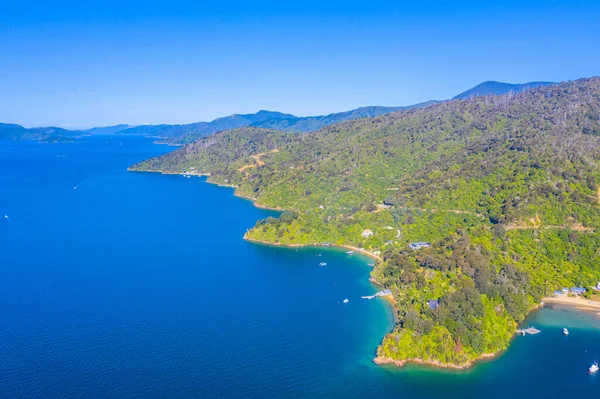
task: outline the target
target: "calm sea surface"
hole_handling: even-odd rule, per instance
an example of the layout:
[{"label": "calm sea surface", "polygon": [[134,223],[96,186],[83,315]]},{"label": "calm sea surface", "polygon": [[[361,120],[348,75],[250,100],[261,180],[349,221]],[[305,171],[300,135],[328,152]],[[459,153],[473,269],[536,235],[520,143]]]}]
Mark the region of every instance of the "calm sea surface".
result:
[{"label": "calm sea surface", "polygon": [[[517,337],[509,350],[497,359],[465,372],[436,371],[412,366],[401,370],[376,366],[372,362],[377,344],[394,323],[386,301],[359,299],[378,290],[368,282],[370,260],[338,250],[270,248],[242,241],[245,230],[273,213],[255,208],[250,202],[234,197],[231,190],[210,185],[197,178],[126,172],[127,165],[173,149],[152,144],[150,139],[103,136],[85,139],[75,144],[43,144],[32,142],[0,142],[0,398],[300,398],[304,397],[489,398],[525,397],[562,398],[569,396],[600,397],[600,378],[587,375],[587,368],[595,359],[600,360],[600,318],[593,314],[547,308],[532,315],[527,322],[543,330],[538,336]],[[566,338],[561,331],[566,325],[572,333]]]}]

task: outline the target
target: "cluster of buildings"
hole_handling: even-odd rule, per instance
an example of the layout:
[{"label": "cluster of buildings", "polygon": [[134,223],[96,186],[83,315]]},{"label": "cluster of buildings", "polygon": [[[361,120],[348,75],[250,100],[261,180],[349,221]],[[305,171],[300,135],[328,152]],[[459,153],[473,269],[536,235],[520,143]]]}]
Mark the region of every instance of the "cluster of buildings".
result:
[{"label": "cluster of buildings", "polygon": [[[586,289],[582,287],[575,287],[567,288],[565,287],[560,290],[554,291],[554,295],[557,296],[561,296],[571,294],[577,295],[581,295],[585,293]],[[600,290],[600,283],[598,283],[598,286]]]},{"label": "cluster of buildings", "polygon": [[[431,246],[431,242],[416,242],[409,244],[409,248],[416,250],[423,248],[427,248]],[[364,229],[360,235],[364,238],[368,238],[373,236],[374,232],[370,229]],[[385,244],[385,245],[389,245],[393,244],[393,240],[388,240]],[[388,226],[385,228],[392,229],[394,229],[392,227]]]}]

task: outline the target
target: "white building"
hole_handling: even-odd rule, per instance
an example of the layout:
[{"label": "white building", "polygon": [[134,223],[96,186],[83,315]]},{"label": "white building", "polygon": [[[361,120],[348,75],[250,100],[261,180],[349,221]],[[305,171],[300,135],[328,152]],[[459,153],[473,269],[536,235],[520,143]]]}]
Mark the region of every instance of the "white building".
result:
[{"label": "white building", "polygon": [[373,236],[373,231],[369,229],[364,229],[361,235],[361,236],[366,238],[369,237]]}]

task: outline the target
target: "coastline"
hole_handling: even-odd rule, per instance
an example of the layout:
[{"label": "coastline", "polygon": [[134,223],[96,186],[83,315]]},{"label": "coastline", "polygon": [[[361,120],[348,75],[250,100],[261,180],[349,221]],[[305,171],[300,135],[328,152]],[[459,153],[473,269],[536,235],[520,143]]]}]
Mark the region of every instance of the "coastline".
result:
[{"label": "coastline", "polygon": [[[373,359],[373,362],[378,365],[390,365],[402,368],[408,364],[414,364],[444,369],[463,370],[471,368],[481,361],[490,360],[497,356],[504,351],[499,351],[495,353],[485,353],[463,364],[457,364],[445,363],[435,360],[412,359],[396,360],[382,356],[378,356]],[[320,243],[304,244],[284,244],[249,238],[246,232],[243,237],[244,240],[257,244],[279,247],[297,248],[304,247],[321,247]],[[369,251],[345,244],[329,244],[333,247],[348,249],[365,255],[373,259],[383,262],[383,258]],[[251,201],[257,208],[276,211],[286,211],[279,207],[273,208],[258,204],[256,198],[240,194],[234,191],[234,196]],[[210,177],[210,173],[200,173],[196,172],[186,173],[173,173],[154,170],[139,170],[139,172],[149,172],[176,175],[189,175]],[[222,187],[237,189],[238,187],[234,185],[222,184],[205,179],[206,182],[212,184]],[[394,308],[397,302],[392,295],[384,297]],[[384,286],[372,277],[368,280],[381,287]],[[552,300],[557,298],[544,298],[548,303],[552,303]],[[530,313],[538,309],[541,304],[531,309]],[[600,302],[597,302],[598,309],[600,312]],[[394,311],[394,318],[397,318]],[[580,302],[578,306],[583,306]]]},{"label": "coastline", "polygon": [[[393,295],[394,294],[392,294],[383,296],[381,297],[385,299],[393,306],[396,306],[397,301]],[[383,284],[382,284],[374,278],[370,276],[369,281],[372,283],[380,287],[385,288]],[[395,321],[397,321],[397,315],[395,312],[393,316]]]},{"label": "coastline", "polygon": [[427,361],[422,359],[416,359],[396,360],[382,356],[378,356],[372,361],[378,365],[392,365],[400,368],[410,364],[415,364],[425,366],[429,366],[438,368],[458,370],[465,370],[473,367],[476,363],[487,360],[490,360],[498,356],[502,351],[494,353],[486,353],[481,355],[477,358],[463,364],[455,365],[457,364],[444,363],[434,360]]},{"label": "coastline", "polygon": [[[486,353],[470,361],[463,364],[448,364],[437,361],[426,361],[422,359],[414,359],[396,360],[382,356],[378,356],[373,359],[373,362],[378,365],[388,365],[401,368],[409,364],[414,364],[439,368],[458,370],[465,370],[473,367],[481,361],[490,360],[500,355],[503,351],[493,353]],[[542,308],[546,305],[560,306],[568,309],[569,308],[595,313],[600,317],[600,301],[589,300],[581,297],[574,297],[562,296],[560,297],[545,297],[542,301],[543,304],[539,304],[530,310],[529,315],[534,312]],[[370,281],[379,285],[375,279],[371,278]]]},{"label": "coastline", "polygon": [[[307,244],[287,244],[275,243],[267,241],[255,239],[248,237],[246,233],[243,238],[243,239],[247,241],[264,245],[279,247],[288,247],[292,248],[307,247],[321,247],[323,246],[317,243]],[[350,249],[360,253],[377,260],[382,261],[382,258],[368,251],[353,247],[348,245],[343,245],[331,244],[328,246],[339,248]],[[369,280],[381,286],[382,285],[371,279]]]},{"label": "coastline", "polygon": [[[188,172],[167,172],[159,170],[140,170],[128,168],[127,170],[133,172],[158,173],[165,175],[188,175],[200,177],[209,177],[212,175],[210,173]],[[278,207],[273,208],[262,204],[257,203],[256,199],[252,197],[241,194],[234,191],[233,195],[237,197],[251,201],[255,207],[261,209],[277,211],[285,211],[285,209]],[[224,187],[236,189],[239,187],[232,184],[225,184],[211,181],[208,179],[204,182],[215,185],[219,187]]]},{"label": "coastline", "polygon": [[[285,209],[278,207],[270,207],[265,205],[259,204],[255,198],[234,192],[234,196],[251,201],[255,207],[256,207],[260,209],[276,211],[282,212],[286,210]],[[212,182],[211,182],[207,180],[208,183],[213,184],[224,187],[230,187],[235,189],[239,188],[237,186],[233,185],[222,185],[218,183]]]},{"label": "coastline", "polygon": [[[251,239],[245,233],[244,238],[245,240],[266,245],[285,247],[319,247],[319,243],[307,244],[282,244],[269,242],[261,240]],[[180,172],[166,172],[158,170],[137,170],[128,168],[128,171],[137,172],[158,173],[166,175],[189,175],[201,177],[210,177],[210,173],[188,172],[184,173]],[[367,250],[345,244],[330,244],[330,246],[348,249],[363,254],[381,262],[383,262],[383,258]],[[256,198],[241,194],[234,191],[234,196],[251,201],[256,208],[281,212],[286,210],[280,207],[271,207],[258,203]],[[235,189],[239,186],[228,184],[224,184],[210,181],[208,178],[205,182],[221,187],[226,187]],[[377,284],[381,286],[381,284],[376,283]]]}]

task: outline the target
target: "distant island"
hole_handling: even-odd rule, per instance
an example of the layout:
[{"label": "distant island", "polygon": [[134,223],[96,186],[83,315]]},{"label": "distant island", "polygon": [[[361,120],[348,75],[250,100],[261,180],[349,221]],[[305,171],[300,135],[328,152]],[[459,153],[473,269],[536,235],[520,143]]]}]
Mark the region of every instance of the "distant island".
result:
[{"label": "distant island", "polygon": [[377,349],[377,363],[403,364],[410,361],[448,367],[467,367],[477,360],[507,349],[519,322],[546,297],[562,287],[581,287],[585,297],[600,278],[600,205],[600,78],[590,78],[495,96],[474,96],[415,109],[334,124],[312,133],[303,133],[248,127],[225,131],[196,141],[168,154],[133,165],[129,170],[209,175],[208,182],[236,187],[236,194],[253,199],[260,206],[285,210],[280,217],[261,220],[245,235],[245,239],[281,245],[344,245],[363,249],[378,259],[371,273],[372,280],[394,293],[397,325]]}]

